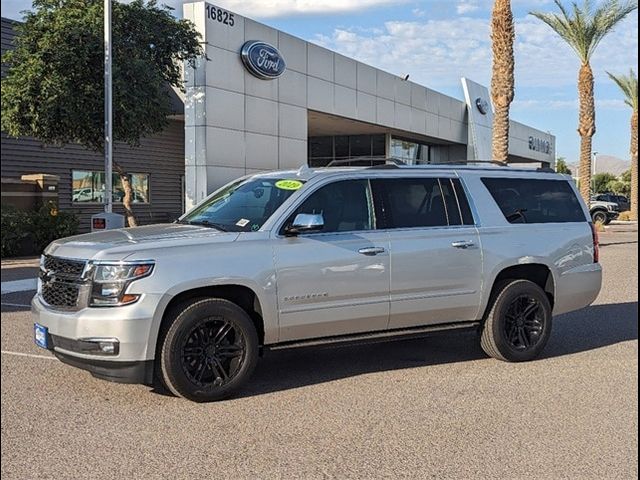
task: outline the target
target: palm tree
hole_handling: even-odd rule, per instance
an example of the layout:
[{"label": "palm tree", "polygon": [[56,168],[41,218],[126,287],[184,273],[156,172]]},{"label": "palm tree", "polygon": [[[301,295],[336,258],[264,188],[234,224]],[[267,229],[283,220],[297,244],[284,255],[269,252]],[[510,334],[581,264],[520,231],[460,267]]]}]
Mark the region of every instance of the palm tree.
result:
[{"label": "palm tree", "polygon": [[509,108],[514,96],[514,58],[513,47],[515,32],[510,0],[495,0],[492,15],[492,28],[491,33],[493,56],[493,64],[491,86],[491,95],[494,107],[492,151],[492,159],[506,163],[508,158],[509,134]]},{"label": "palm tree", "polygon": [[548,25],[564,40],[570,45],[577,54],[581,62],[578,79],[579,107],[579,121],[578,132],[581,138],[579,176],[580,192],[586,203],[590,201],[592,138],[596,131],[594,96],[594,78],[590,64],[590,60],[596,48],[600,42],[620,21],[637,8],[637,0],[629,0],[622,2],[618,0],[607,0],[595,8],[593,0],[584,0],[582,8],[574,1],[571,10],[563,6],[560,0],[554,0],[561,13],[530,12],[536,17]]},{"label": "palm tree", "polygon": [[633,69],[630,69],[629,75],[614,75],[608,72],[609,77],[615,82],[622,91],[625,97],[625,103],[632,108],[631,125],[631,142],[630,146],[631,166],[631,219],[638,220],[638,79],[636,74]]}]

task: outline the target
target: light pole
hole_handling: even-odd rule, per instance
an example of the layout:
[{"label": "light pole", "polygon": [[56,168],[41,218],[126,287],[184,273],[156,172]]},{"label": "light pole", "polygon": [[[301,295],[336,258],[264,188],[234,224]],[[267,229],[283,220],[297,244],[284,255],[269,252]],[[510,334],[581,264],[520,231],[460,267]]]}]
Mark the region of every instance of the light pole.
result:
[{"label": "light pole", "polygon": [[104,0],[104,88],[105,92],[104,99],[104,140],[105,172],[104,209],[106,213],[112,213],[112,152],[113,148],[112,129],[112,51],[111,24],[111,0]]}]

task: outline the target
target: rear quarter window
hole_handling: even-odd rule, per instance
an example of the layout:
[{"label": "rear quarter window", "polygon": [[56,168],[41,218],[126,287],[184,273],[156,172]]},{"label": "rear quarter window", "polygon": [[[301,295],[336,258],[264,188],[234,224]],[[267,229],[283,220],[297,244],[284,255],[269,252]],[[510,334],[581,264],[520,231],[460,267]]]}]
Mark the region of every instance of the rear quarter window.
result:
[{"label": "rear quarter window", "polygon": [[556,223],[585,222],[586,218],[581,205],[573,190],[566,180],[529,179],[525,178],[501,178],[482,178],[482,181],[494,199],[507,220],[511,223]]}]

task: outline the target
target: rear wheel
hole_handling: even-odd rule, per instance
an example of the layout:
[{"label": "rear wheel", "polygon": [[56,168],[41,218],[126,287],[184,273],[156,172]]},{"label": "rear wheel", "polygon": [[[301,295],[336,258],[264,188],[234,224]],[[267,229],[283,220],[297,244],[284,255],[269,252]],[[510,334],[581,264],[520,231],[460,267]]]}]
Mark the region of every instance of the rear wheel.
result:
[{"label": "rear wheel", "polygon": [[514,362],[531,360],[537,357],[543,349],[549,338],[552,325],[552,309],[546,293],[536,284],[527,280],[507,280],[499,284],[496,289],[497,294],[486,317],[481,337],[481,346],[488,355],[501,360]]},{"label": "rear wheel", "polygon": [[258,336],[252,321],[245,311],[232,302],[221,299],[202,299],[187,305],[174,316],[161,347],[158,363],[163,382],[171,392],[178,396],[200,402],[219,400],[230,396],[248,380],[256,365],[258,356]]}]

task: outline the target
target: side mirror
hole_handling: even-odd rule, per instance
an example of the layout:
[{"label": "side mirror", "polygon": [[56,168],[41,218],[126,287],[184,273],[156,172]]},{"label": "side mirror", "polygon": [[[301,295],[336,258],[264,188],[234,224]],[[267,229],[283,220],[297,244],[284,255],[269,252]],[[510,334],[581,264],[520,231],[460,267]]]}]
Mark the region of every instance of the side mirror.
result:
[{"label": "side mirror", "polygon": [[285,228],[285,235],[290,236],[295,236],[301,233],[313,232],[322,230],[324,227],[324,219],[322,214],[311,214],[299,213],[295,218],[292,224]]}]

